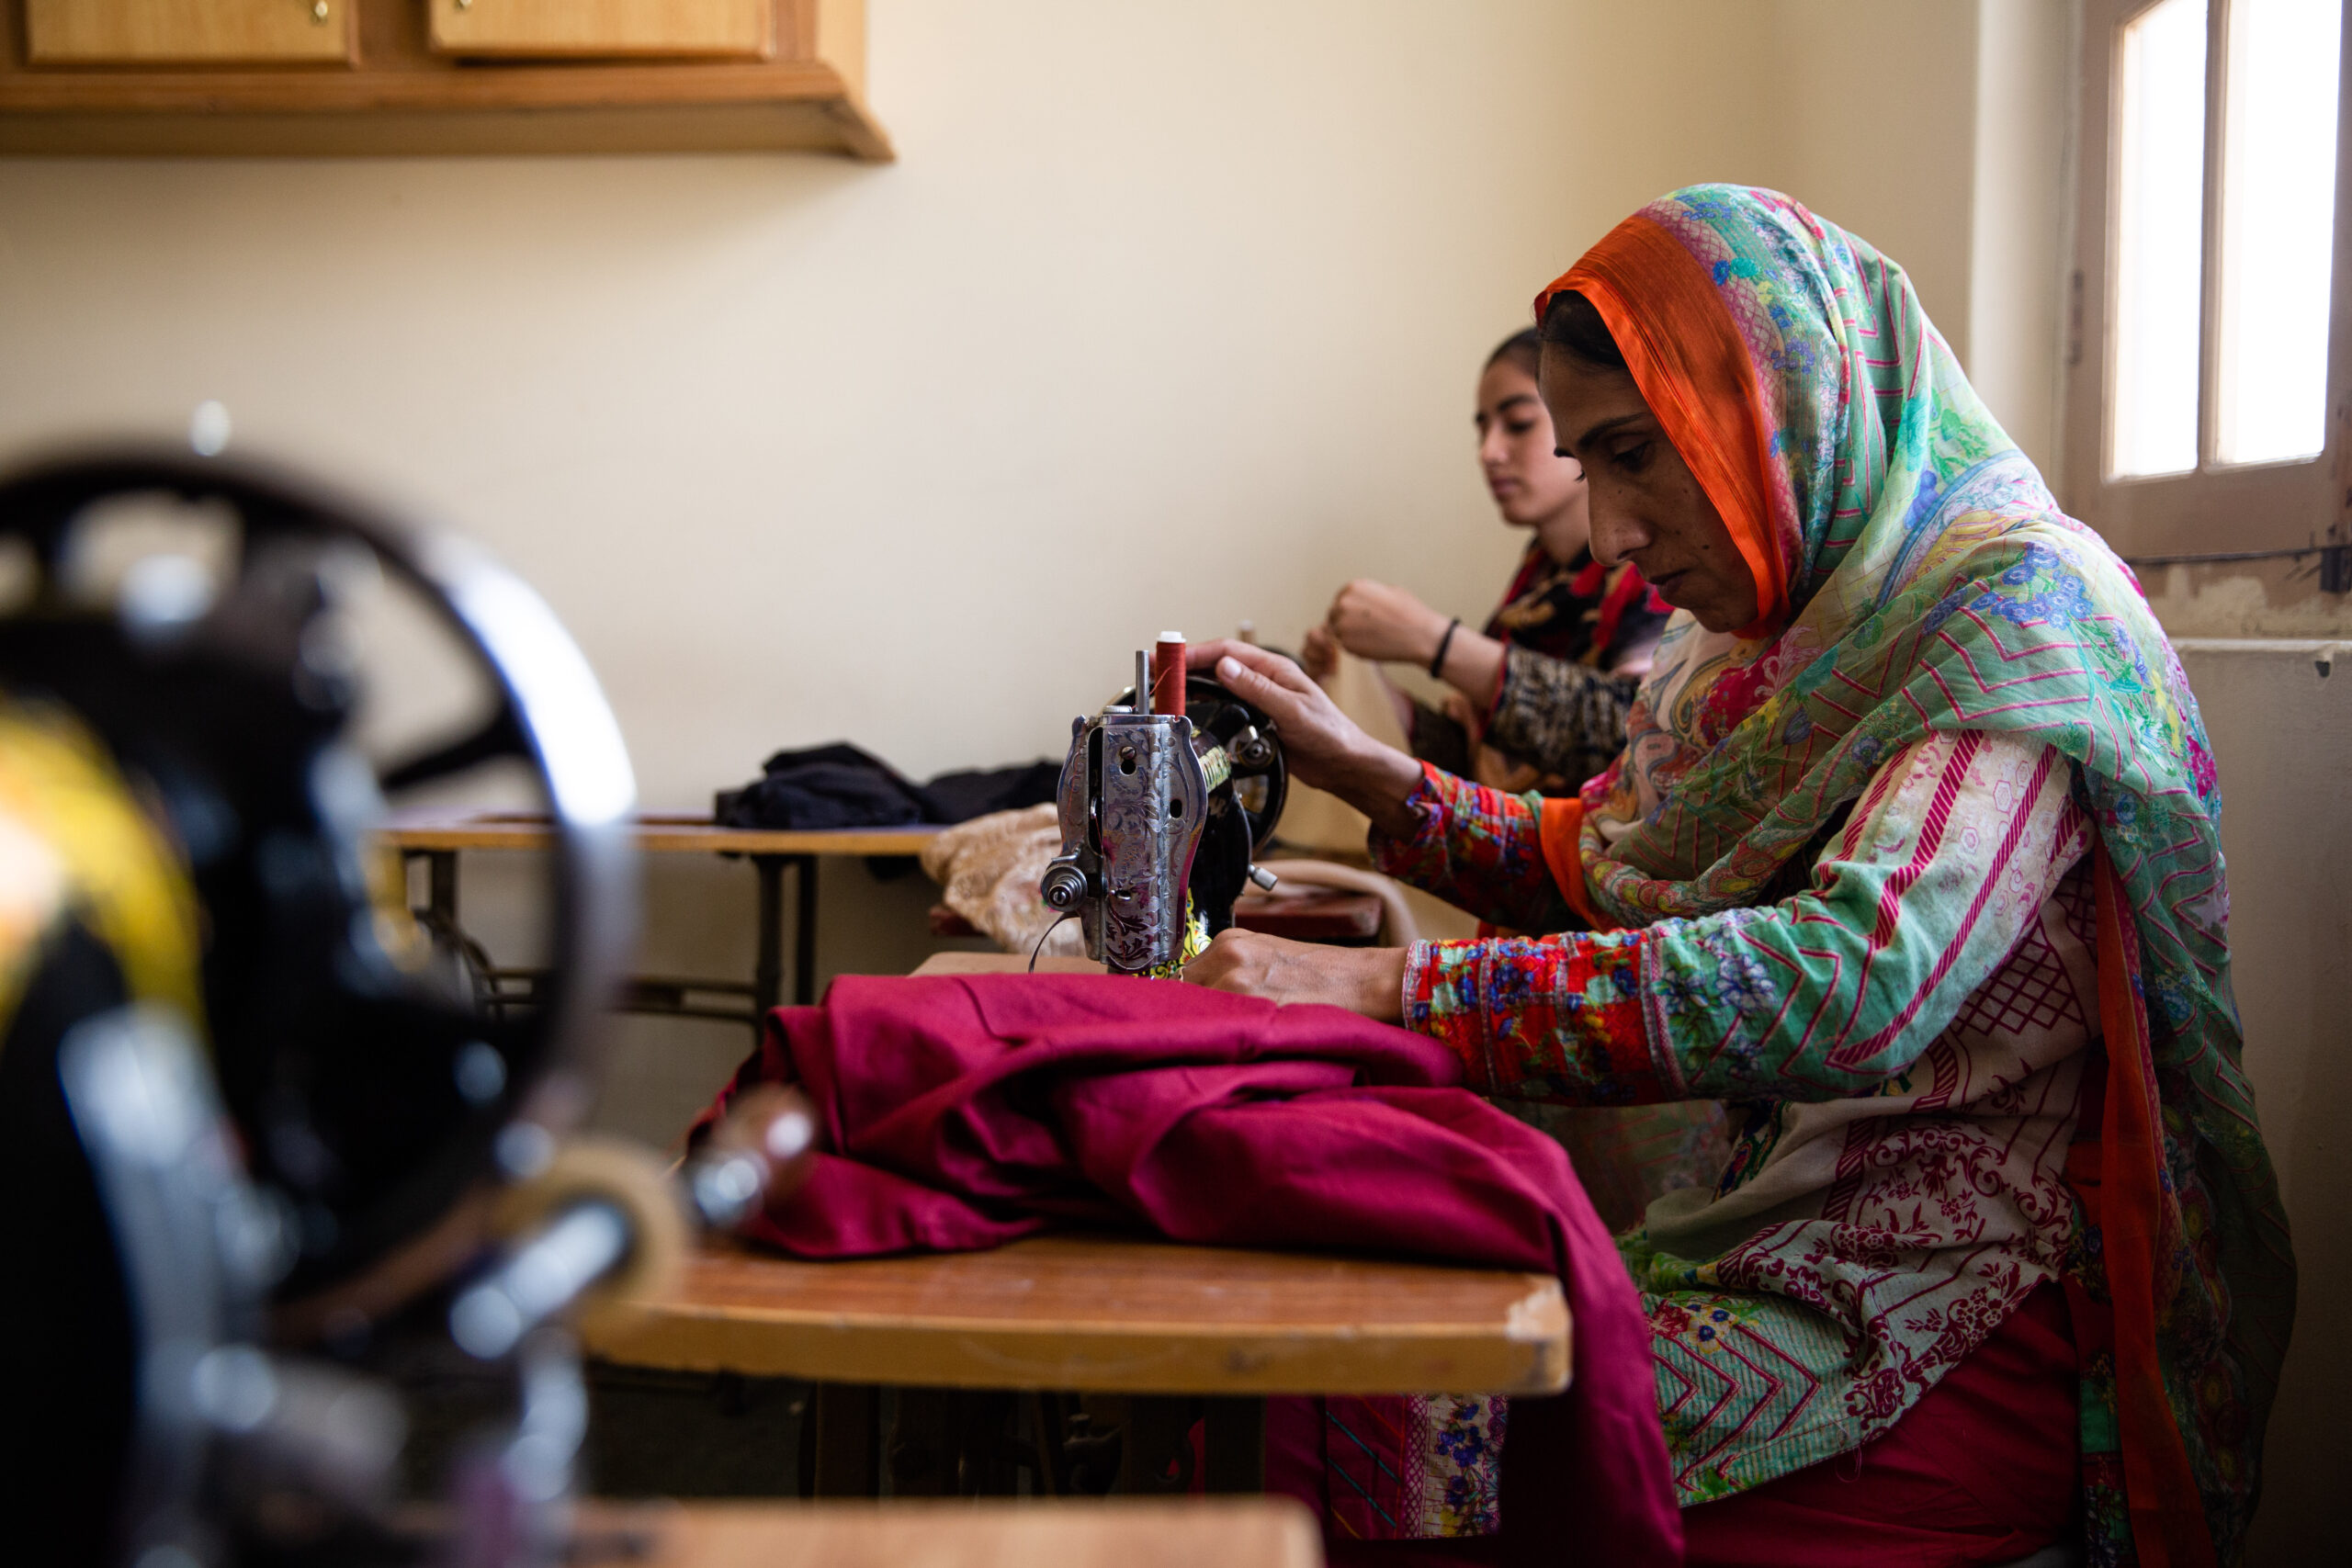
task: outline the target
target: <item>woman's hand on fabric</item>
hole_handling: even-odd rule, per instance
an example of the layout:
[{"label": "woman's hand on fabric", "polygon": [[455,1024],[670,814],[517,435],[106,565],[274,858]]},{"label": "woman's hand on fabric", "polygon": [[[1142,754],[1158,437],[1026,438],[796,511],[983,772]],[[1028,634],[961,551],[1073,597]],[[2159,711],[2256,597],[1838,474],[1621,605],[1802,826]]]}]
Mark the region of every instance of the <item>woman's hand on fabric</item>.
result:
[{"label": "woman's hand on fabric", "polygon": [[1320,684],[1337,672],[1340,649],[1327,626],[1318,624],[1307,628],[1302,639],[1301,666],[1309,678]]},{"label": "woman's hand on fabric", "polygon": [[1257,998],[1281,1004],[1313,1003],[1338,1006],[1383,1021],[1401,1021],[1406,948],[1351,949],[1306,943],[1234,928],[1223,931],[1183,970],[1186,982]]},{"label": "woman's hand on fabric", "polygon": [[1289,774],[1300,783],[1329,791],[1360,810],[1393,837],[1410,834],[1415,822],[1405,803],[1420,783],[1420,766],[1402,752],[1375,741],[1348,717],[1296,662],[1250,644],[1222,639],[1187,649],[1188,669],[1207,669],[1234,694],[1263,710],[1273,721]]},{"label": "woman's hand on fabric", "polygon": [[1449,618],[1430,608],[1407,590],[1370,580],[1357,580],[1341,588],[1328,612],[1325,624],[1340,646],[1358,657],[1377,661],[1407,662],[1426,668],[1431,662],[1449,625]]}]

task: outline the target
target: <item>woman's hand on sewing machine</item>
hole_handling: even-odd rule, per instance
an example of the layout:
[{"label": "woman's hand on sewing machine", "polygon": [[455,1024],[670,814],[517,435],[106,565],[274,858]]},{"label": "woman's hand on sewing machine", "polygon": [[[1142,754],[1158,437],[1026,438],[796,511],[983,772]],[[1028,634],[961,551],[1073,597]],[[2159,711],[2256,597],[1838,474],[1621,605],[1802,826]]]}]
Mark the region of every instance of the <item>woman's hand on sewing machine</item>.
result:
[{"label": "woman's hand on sewing machine", "polygon": [[1421,780],[1419,764],[1405,754],[1373,739],[1341,712],[1305,671],[1287,658],[1242,642],[1220,640],[1188,648],[1188,669],[1208,669],[1229,692],[1264,711],[1274,723],[1289,774],[1301,783],[1329,791],[1363,813],[1385,832],[1400,837],[1410,835],[1417,824],[1404,804]]},{"label": "woman's hand on sewing machine", "polygon": [[1189,983],[1259,998],[1280,1004],[1318,1003],[1340,1007],[1383,1021],[1400,1022],[1406,948],[1352,949],[1306,943],[1233,928],[1219,933],[1206,950],[1185,967],[1183,978]]}]

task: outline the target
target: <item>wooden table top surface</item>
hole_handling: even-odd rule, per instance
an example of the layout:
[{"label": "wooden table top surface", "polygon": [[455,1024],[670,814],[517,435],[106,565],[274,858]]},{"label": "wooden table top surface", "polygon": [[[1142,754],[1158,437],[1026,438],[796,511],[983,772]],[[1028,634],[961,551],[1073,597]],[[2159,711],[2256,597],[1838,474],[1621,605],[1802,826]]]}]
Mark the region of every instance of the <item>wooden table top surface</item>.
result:
[{"label": "wooden table top surface", "polygon": [[872,1503],[619,1503],[594,1499],[581,1505],[578,1536],[585,1546],[616,1536],[644,1548],[642,1554],[613,1559],[640,1568],[1319,1568],[1323,1554],[1310,1513],[1290,1498],[1084,1501],[976,1500]]},{"label": "wooden table top surface", "polygon": [[1137,1393],[1549,1393],[1567,1385],[1571,1324],[1558,1281],[1548,1275],[1298,1253],[1263,1252],[1099,1235],[1046,1235],[981,1252],[810,1263],[722,1243],[700,1249],[673,1295],[594,1320],[586,1332],[590,1352],[611,1361],[646,1367],[919,1386],[1063,1389]]},{"label": "wooden table top surface", "polygon": [[[707,816],[648,814],[635,818],[635,840],[645,852],[712,852],[746,854],[914,855],[942,829],[936,825],[808,830],[745,829],[716,826]],[[419,851],[543,850],[552,845],[554,834],[548,818],[536,813],[423,809],[393,814],[378,836],[394,849]]]}]

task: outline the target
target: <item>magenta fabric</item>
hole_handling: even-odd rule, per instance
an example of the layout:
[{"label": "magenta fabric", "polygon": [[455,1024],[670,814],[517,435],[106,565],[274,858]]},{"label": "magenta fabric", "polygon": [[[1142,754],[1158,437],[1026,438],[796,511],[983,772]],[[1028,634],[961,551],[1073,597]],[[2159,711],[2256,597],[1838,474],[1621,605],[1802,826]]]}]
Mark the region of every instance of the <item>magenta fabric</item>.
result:
[{"label": "magenta fabric", "polygon": [[1505,1555],[1552,1560],[1572,1544],[1582,1560],[1635,1567],[1680,1562],[1681,1537],[1657,1406],[1648,1337],[1629,1277],[1557,1144],[1458,1088],[1460,1061],[1437,1042],[1333,1008],[1275,1005],[1175,983],[1084,975],[839,978],[820,1007],[776,1010],[763,1043],[697,1127],[709,1123],[735,1091],[759,1082],[797,1082],[814,1097],[826,1122],[828,1149],[799,1192],[755,1219],[747,1234],[803,1258],[987,1247],[1059,1224],[1140,1226],[1181,1241],[1237,1246],[1329,1247],[1555,1273],[1572,1313],[1575,1379],[1562,1397],[1512,1401],[1501,1489]]},{"label": "magenta fabric", "polygon": [[1724,1499],[1684,1511],[1689,1568],[1976,1568],[2012,1562],[2072,1538],[2078,1466],[2077,1358],[2064,1292],[2044,1283],[1883,1436],[1863,1447]]}]

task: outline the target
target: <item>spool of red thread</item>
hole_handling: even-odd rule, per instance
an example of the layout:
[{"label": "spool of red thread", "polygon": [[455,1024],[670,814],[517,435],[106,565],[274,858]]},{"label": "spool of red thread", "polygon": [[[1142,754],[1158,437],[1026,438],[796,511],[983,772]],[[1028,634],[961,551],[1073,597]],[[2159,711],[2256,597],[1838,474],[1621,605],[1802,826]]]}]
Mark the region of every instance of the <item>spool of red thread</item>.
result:
[{"label": "spool of red thread", "polygon": [[1156,715],[1181,716],[1185,715],[1186,643],[1182,632],[1163,632],[1157,642],[1152,661],[1150,711]]}]

